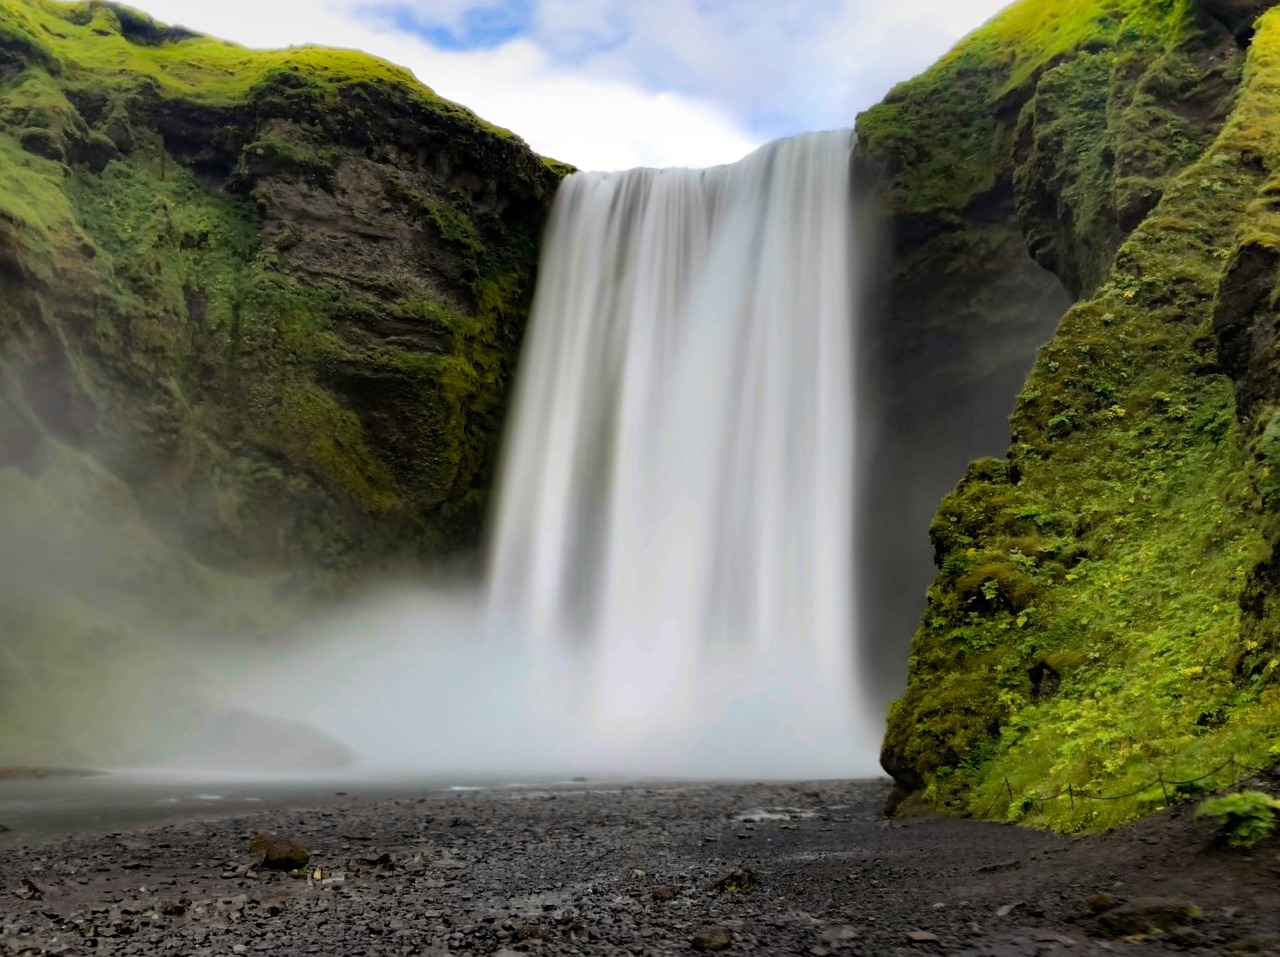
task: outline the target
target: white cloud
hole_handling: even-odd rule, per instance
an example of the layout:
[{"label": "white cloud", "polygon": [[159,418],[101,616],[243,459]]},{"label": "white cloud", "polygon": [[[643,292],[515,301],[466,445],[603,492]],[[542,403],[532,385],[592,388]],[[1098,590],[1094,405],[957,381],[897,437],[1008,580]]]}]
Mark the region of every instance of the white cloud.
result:
[{"label": "white cloud", "polygon": [[431,88],[524,137],[536,150],[585,168],[604,169],[644,165],[709,165],[736,160],[768,138],[806,130],[846,126],[897,81],[914,74],[1003,5],[1004,0],[828,0],[644,0],[528,0],[526,31],[491,50],[441,51],[384,15],[389,8],[400,9],[422,24],[459,30],[469,10],[522,8],[494,0],[134,0],[156,17],[259,48],[311,42],[363,49],[409,67]]},{"label": "white cloud", "polygon": [[527,40],[513,40],[496,49],[461,53],[436,50],[419,38],[354,14],[348,4],[334,0],[270,0],[223,0],[215,5],[192,0],[142,0],[142,6],[153,16],[254,47],[275,47],[311,43],[362,49],[408,67],[439,94],[463,104],[490,121],[513,130],[540,152],[587,169],[617,169],[635,166],[706,165],[735,161],[760,144],[724,111],[705,99],[663,91],[650,92],[635,84],[592,76],[556,65],[547,54]]},{"label": "white cloud", "polygon": [[[644,0],[506,0],[509,11],[528,3],[526,37],[559,62],[588,77],[618,81],[648,89],[668,89],[711,100],[757,137],[850,125],[857,112],[877,100],[894,83],[920,71],[944,53],[963,34],[994,14],[1007,0],[819,0]],[[453,21],[439,14],[437,0],[358,0],[362,5],[391,3],[423,24],[448,25]],[[502,5],[502,0],[471,0],[477,5]]]}]

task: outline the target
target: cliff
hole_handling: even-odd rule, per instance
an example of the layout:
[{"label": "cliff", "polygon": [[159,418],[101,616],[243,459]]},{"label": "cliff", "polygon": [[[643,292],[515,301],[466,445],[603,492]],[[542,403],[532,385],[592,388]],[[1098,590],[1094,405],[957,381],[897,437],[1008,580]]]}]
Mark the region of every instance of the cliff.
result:
[{"label": "cliff", "polygon": [[314,48],[259,53],[162,25],[115,3],[0,0],[0,557],[7,571],[0,595],[5,629],[0,762],[35,753],[47,761],[69,700],[91,715],[107,693],[133,699],[168,667],[147,652],[147,635],[207,631],[253,636],[284,616],[289,596],[320,592],[361,572],[425,563],[476,545],[510,380],[531,296],[541,228],[564,167],[536,156],[519,138],[436,96],[402,69],[361,54]]},{"label": "cliff", "polygon": [[[309,48],[262,54],[158,25],[128,9],[104,3],[64,4],[11,0],[0,5],[0,138],[5,182],[0,185],[0,308],[8,402],[27,407],[39,429],[91,453],[135,488],[142,503],[213,563],[302,561],[339,565],[370,549],[446,549],[475,541],[505,388],[527,309],[541,225],[561,172],[512,135],[435,96],[399,68],[360,54]],[[33,443],[6,435],[6,461],[30,454]]]},{"label": "cliff", "polygon": [[[1016,4],[858,121],[866,166],[880,176],[897,242],[887,335],[929,341],[939,333],[968,338],[962,357],[1005,348],[1005,330],[1040,330],[1044,315],[1015,299],[993,298],[986,284],[976,295],[966,286],[1018,259],[1011,236],[1076,302],[1040,351],[1013,410],[1008,456],[977,461],[942,505],[929,529],[938,571],[912,648],[908,691],[892,708],[882,762],[899,784],[899,800],[913,796],[951,809],[1074,830],[1106,826],[1165,803],[1157,780],[1192,780],[1230,761],[1269,767],[1280,713],[1274,619],[1277,612],[1277,410],[1274,320],[1278,257],[1273,200],[1280,160],[1280,11],[1260,16],[1272,3],[1216,0],[1041,0]],[[982,380],[938,361],[928,371],[982,388]],[[1024,262],[1023,296],[1049,294]],[[915,290],[937,274],[948,278],[924,301]],[[1228,784],[1230,770],[1191,788]]]}]

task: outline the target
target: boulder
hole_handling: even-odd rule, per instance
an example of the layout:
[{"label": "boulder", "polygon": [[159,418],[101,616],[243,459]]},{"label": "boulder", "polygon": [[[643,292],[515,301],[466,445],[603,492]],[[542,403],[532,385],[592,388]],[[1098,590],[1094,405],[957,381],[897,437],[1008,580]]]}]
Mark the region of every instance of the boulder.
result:
[{"label": "boulder", "polygon": [[725,950],[732,945],[734,938],[732,931],[722,927],[710,927],[698,931],[692,938],[691,945],[694,950],[708,952],[716,952]]},{"label": "boulder", "polygon": [[1127,902],[1106,911],[1098,917],[1098,926],[1104,936],[1114,938],[1129,937],[1169,931],[1179,927],[1185,927],[1201,919],[1202,911],[1198,906],[1187,901],[1157,898],[1143,898]]},{"label": "boulder", "polygon": [[714,882],[712,888],[714,892],[722,894],[732,894],[741,893],[753,890],[759,885],[759,875],[749,869],[744,869],[737,870]]},{"label": "boulder", "polygon": [[297,842],[276,834],[260,834],[253,837],[250,843],[250,850],[253,855],[261,860],[260,866],[269,870],[290,871],[305,867],[310,859],[310,852]]}]

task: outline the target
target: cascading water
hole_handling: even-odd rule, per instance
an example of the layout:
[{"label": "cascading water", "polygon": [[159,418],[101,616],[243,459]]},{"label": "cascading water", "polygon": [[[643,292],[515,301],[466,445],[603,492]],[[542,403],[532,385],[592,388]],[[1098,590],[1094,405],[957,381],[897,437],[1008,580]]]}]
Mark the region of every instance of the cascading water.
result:
[{"label": "cascading water", "polygon": [[[650,170],[573,176],[563,186],[549,230],[501,486],[492,557],[491,607],[515,630],[543,643],[571,645],[589,726],[670,752],[693,743],[727,719],[719,734],[740,734],[745,720],[760,734],[790,737],[799,763],[836,758],[829,733],[840,720],[853,732],[853,603],[854,281],[848,133],[835,132],[775,143],[733,166],[702,171]],[[715,764],[715,754],[704,751],[696,763]]]},{"label": "cascading water", "polygon": [[389,751],[366,743],[380,734],[408,743],[394,762],[427,771],[471,768],[753,777],[853,776],[874,773],[879,724],[859,712],[854,669],[854,346],[856,277],[850,173],[851,133],[838,131],[778,142],[727,168],[573,175],[564,185],[554,208],[504,456],[486,584],[479,595],[409,604],[390,615],[390,631],[362,620],[364,641],[343,640],[309,672],[331,675],[331,693],[307,692],[327,704],[303,715],[385,765]]}]

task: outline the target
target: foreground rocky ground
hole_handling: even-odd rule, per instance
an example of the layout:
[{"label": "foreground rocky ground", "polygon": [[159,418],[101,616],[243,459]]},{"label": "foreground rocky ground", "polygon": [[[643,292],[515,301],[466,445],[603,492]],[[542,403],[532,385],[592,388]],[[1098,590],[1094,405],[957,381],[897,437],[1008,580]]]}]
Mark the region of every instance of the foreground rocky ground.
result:
[{"label": "foreground rocky ground", "polygon": [[[420,799],[379,801],[345,796],[332,804],[0,850],[0,954],[223,954],[413,955],[514,953],[660,955],[722,950],[727,953],[826,955],[1013,955],[1123,953],[1280,954],[1280,843],[1245,854],[1218,849],[1187,809],[1156,817],[1105,838],[1069,840],[1008,827],[945,819],[888,822],[877,815],[888,789],[877,782],[801,785],[577,787],[424,794]],[[249,850],[250,839],[263,831],[287,835],[312,851],[309,866],[292,874],[266,870]]]}]

